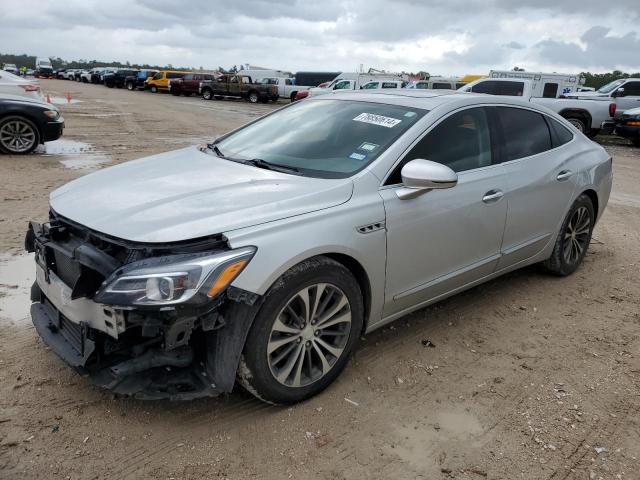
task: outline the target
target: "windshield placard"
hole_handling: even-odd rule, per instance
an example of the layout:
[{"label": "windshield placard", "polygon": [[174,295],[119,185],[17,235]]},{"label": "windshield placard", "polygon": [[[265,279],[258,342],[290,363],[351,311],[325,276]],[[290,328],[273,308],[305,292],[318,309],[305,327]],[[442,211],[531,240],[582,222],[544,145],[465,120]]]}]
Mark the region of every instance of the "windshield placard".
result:
[{"label": "windshield placard", "polygon": [[388,128],[392,128],[402,122],[402,120],[375,114],[367,113],[361,113],[352,120],[356,121],[376,125]]}]

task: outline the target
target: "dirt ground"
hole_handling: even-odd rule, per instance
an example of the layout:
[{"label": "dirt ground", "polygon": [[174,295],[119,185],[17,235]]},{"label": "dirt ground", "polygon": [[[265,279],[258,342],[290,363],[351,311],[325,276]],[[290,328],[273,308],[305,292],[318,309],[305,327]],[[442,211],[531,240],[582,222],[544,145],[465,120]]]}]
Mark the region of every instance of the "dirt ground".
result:
[{"label": "dirt ground", "polygon": [[235,101],[204,102],[200,99],[118,90],[51,79],[42,85],[55,98],[70,92],[76,103],[60,105],[66,120],[65,142],[52,143],[47,151],[24,157],[0,156],[0,386],[0,478],[108,479],[477,479],[640,479],[640,150],[609,138],[606,147],[614,157],[615,187],[582,269],[569,278],[553,278],[529,267],[408,316],[365,338],[339,380],[319,397],[287,409],[265,405],[239,389],[228,397],[183,403],[149,402],[113,398],[74,373],[40,342],[28,318],[28,287],[33,279],[31,260],[20,255],[26,221],[46,218],[48,193],[55,187],[98,168],[210,139],[275,107]]}]

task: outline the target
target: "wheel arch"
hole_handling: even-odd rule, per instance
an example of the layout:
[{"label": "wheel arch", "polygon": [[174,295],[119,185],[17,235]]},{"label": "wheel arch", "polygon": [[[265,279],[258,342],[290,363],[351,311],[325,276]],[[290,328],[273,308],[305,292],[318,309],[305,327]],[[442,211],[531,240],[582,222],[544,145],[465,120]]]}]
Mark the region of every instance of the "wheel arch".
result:
[{"label": "wheel arch", "polygon": [[594,212],[596,216],[596,220],[598,219],[599,207],[599,202],[598,195],[596,191],[590,188],[589,188],[580,193],[585,195],[591,200],[594,210]]},{"label": "wheel arch", "polygon": [[578,108],[567,108],[558,112],[563,118],[571,118],[580,117],[584,119],[587,123],[585,126],[588,131],[592,128],[592,117],[590,113],[586,110]]},{"label": "wheel arch", "polygon": [[325,256],[341,264],[351,272],[360,287],[363,298],[364,315],[363,324],[363,333],[365,332],[369,323],[371,308],[372,291],[369,277],[365,269],[360,262],[353,257],[343,253],[326,253],[320,256]]}]

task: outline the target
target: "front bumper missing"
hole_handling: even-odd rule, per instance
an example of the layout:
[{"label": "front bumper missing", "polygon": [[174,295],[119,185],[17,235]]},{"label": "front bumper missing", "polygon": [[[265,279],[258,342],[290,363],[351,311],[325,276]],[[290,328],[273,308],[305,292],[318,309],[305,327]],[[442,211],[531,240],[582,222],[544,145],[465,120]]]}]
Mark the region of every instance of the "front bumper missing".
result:
[{"label": "front bumper missing", "polygon": [[37,332],[50,349],[81,374],[90,378],[93,383],[121,395],[144,399],[161,399],[184,400],[218,395],[232,390],[244,342],[259,303],[253,293],[248,301],[239,291],[200,309],[125,309],[97,303],[82,288],[85,269],[92,267],[109,270],[109,263],[86,242],[78,241],[76,237],[59,239],[53,230],[33,224],[25,243],[28,251],[36,251],[36,282],[32,289],[32,319]]}]

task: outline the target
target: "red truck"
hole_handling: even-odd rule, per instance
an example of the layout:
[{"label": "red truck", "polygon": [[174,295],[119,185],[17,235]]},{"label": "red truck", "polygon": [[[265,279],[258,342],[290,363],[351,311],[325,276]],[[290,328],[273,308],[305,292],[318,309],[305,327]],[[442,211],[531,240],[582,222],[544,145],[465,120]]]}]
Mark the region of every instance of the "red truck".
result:
[{"label": "red truck", "polygon": [[171,79],[168,86],[169,92],[176,96],[183,94],[186,96],[190,96],[193,94],[198,94],[199,90],[200,82],[207,80],[214,80],[215,76],[211,74],[189,73],[180,78]]}]

